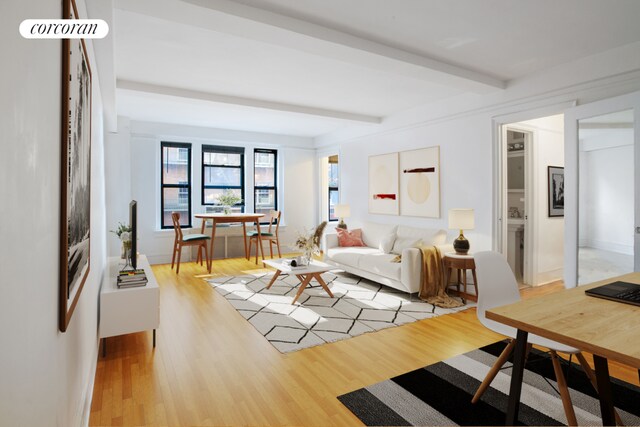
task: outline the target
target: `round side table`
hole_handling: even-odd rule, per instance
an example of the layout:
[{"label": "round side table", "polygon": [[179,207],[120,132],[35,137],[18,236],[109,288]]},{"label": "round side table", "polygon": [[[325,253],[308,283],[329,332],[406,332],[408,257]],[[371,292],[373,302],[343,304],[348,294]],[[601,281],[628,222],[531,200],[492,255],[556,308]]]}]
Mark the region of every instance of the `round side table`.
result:
[{"label": "round side table", "polygon": [[[453,252],[449,252],[444,255],[443,260],[445,271],[445,282],[447,287],[454,285],[456,286],[455,294],[461,298],[466,305],[466,299],[477,302],[477,298],[478,292],[474,258],[472,254],[468,254],[464,255]],[[467,293],[467,270],[471,270],[473,281],[472,285],[475,287],[475,295]],[[452,284],[450,282],[452,270],[456,270],[456,282]],[[463,287],[462,293],[460,289],[461,284]]]}]

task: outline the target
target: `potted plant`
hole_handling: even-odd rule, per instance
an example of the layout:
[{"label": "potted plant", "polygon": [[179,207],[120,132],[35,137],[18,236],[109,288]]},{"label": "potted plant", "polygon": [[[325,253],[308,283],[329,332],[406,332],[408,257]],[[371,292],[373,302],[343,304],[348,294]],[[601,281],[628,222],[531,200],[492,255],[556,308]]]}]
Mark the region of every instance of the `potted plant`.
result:
[{"label": "potted plant", "polygon": [[327,224],[326,220],[320,224],[311,232],[305,232],[304,234],[298,233],[298,237],[295,243],[295,247],[301,250],[303,253],[304,264],[308,265],[313,258],[313,255],[320,255],[320,246],[323,233]]},{"label": "potted plant", "polygon": [[232,206],[242,202],[242,198],[238,197],[232,190],[226,189],[222,194],[217,197],[217,203],[223,207],[224,214],[230,214]]},{"label": "potted plant", "polygon": [[119,222],[116,230],[111,230],[111,232],[115,234],[120,239],[122,243],[121,254],[121,259],[127,259],[128,252],[131,250],[131,226]]}]

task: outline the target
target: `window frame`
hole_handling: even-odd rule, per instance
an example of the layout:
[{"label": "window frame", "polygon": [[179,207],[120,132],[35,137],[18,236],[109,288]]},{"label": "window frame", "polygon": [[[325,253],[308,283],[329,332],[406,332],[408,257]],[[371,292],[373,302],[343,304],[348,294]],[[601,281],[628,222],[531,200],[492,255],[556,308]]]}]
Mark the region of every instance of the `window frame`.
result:
[{"label": "window frame", "polygon": [[[174,224],[164,225],[164,213],[165,201],[164,192],[165,188],[177,188],[180,194],[180,189],[187,188],[188,200],[188,223],[179,225],[182,228],[192,228],[192,202],[191,198],[192,192],[192,144],[188,143],[161,141],[160,166],[160,196],[161,200],[160,209],[160,225],[161,229],[172,229]],[[187,175],[188,179],[187,184],[164,184],[164,147],[169,148],[184,148],[188,149],[187,164]]]},{"label": "window frame", "polygon": [[[278,149],[254,148],[253,163],[254,180],[253,197],[254,197],[253,204],[253,209],[256,213],[256,204],[258,199],[257,194],[258,190],[274,190],[274,206],[273,210],[278,211]],[[274,173],[273,186],[269,186],[257,185],[255,180],[256,172],[256,155],[261,153],[266,154],[273,154],[274,158]]]},{"label": "window frame", "polygon": [[[328,183],[327,192],[327,222],[338,222],[340,219],[336,216],[333,220],[331,217],[331,196],[332,192],[336,192],[338,195],[338,203],[340,198],[339,187],[340,176],[339,163],[339,159],[338,162],[334,163],[328,162],[328,179],[330,175],[331,165],[333,164],[337,165],[337,169],[338,179],[337,178],[338,186],[330,186]],[[330,179],[327,180],[330,182]]]},{"label": "window frame", "polygon": [[[245,187],[245,147],[225,146],[203,144],[201,148],[201,204],[204,206],[216,206],[216,203],[205,203],[205,193],[207,189],[240,189],[241,196],[242,200],[241,204],[233,205],[241,207],[241,212],[245,213],[246,208]],[[234,169],[240,169],[240,186],[214,185],[205,185],[205,171],[207,167],[225,168]],[[240,166],[220,165],[209,165],[205,164],[205,153],[232,154],[240,154]]]}]

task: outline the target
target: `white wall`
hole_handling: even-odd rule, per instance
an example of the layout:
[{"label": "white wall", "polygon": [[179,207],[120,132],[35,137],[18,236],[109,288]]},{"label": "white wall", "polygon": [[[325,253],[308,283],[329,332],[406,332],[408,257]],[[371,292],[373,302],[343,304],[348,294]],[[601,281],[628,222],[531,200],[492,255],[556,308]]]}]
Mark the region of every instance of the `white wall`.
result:
[{"label": "white wall", "polygon": [[[293,137],[211,129],[179,125],[130,122],[130,196],[138,201],[138,219],[139,251],[147,255],[151,263],[166,263],[171,261],[174,230],[160,230],[160,141],[187,142],[192,144],[192,210],[193,214],[204,212],[206,208],[201,205],[201,148],[203,144],[244,146],[245,150],[245,181],[248,190],[253,188],[253,148],[274,148],[278,150],[279,195],[278,206],[282,210],[281,245],[283,252],[292,251],[287,245],[295,241],[298,231],[311,228],[317,224],[318,212],[316,193],[317,165],[314,149],[300,148],[308,144],[307,140]],[[228,236],[228,257],[245,255],[240,226],[228,229],[219,229],[216,234],[214,258],[221,258],[224,254],[224,235]],[[126,189],[127,185],[122,175],[113,178],[109,177],[108,188],[122,186]],[[111,212],[124,207],[109,206],[109,217],[115,221],[109,227],[115,227],[119,212]],[[253,206],[253,193],[245,190],[245,199],[249,206]],[[195,218],[192,222],[195,232],[199,232],[201,221]],[[122,129],[121,139],[125,140],[129,137],[126,129]],[[189,254],[185,250],[182,260],[189,260]]]},{"label": "white wall", "polygon": [[[91,204],[91,257],[90,272],[66,333],[60,333],[58,328],[60,172],[61,152],[61,93],[60,86],[61,52],[60,41],[22,39],[17,30],[20,22],[28,18],[61,16],[60,0],[33,0],[28,2],[2,2],[0,9],[0,43],[5,60],[0,72],[0,127],[3,131],[0,160],[0,216],[2,220],[0,236],[4,244],[0,246],[0,343],[0,426],[77,426],[87,420],[98,346],[97,327],[99,288],[105,265],[105,218],[102,109],[97,70],[92,59],[93,83]],[[83,0],[77,0],[81,16],[85,9]],[[91,58],[93,51],[90,41],[87,45]]]},{"label": "white wall", "polygon": [[528,246],[534,250],[533,256],[529,258],[532,262],[531,281],[530,285],[535,286],[562,279],[563,275],[564,253],[564,241],[557,236],[564,236],[564,217],[548,217],[548,166],[557,166],[564,167],[564,120],[563,115],[556,115],[523,122],[519,124],[529,130],[533,131],[533,143],[531,147],[531,152],[533,156],[533,181],[526,191],[532,191],[533,206],[527,208],[527,215],[531,226],[530,235],[536,246]]},{"label": "white wall", "polygon": [[588,247],[632,255],[634,240],[634,166],[633,129],[611,129],[594,133],[588,138],[581,139],[580,166],[580,245]]},{"label": "white wall", "polygon": [[[507,89],[483,95],[467,94],[414,108],[385,118],[380,126],[353,126],[316,138],[316,146],[320,149],[335,149],[341,152],[341,200],[352,205],[352,223],[359,219],[418,226],[447,228],[446,214],[449,209],[460,207],[474,208],[476,213],[475,230],[464,233],[470,240],[472,252],[495,248],[494,229],[501,214],[495,210],[497,173],[493,160],[494,143],[497,139],[497,124],[526,120],[564,112],[558,105],[581,104],[640,90],[640,42],[623,47],[559,66],[535,75],[509,82]],[[440,145],[441,179],[441,219],[427,219],[397,216],[370,215],[367,208],[367,185],[368,155]],[[554,268],[553,259],[541,259],[541,269]],[[449,241],[453,240],[454,232],[449,231]]]},{"label": "white wall", "polygon": [[[448,210],[454,208],[475,208],[475,230],[465,231],[465,236],[469,239],[472,251],[491,249],[491,210],[492,202],[490,190],[492,181],[491,121],[482,115],[431,125],[425,125],[367,137],[340,146],[341,180],[341,202],[350,204],[352,216],[349,221],[355,225],[359,221],[365,220],[385,223],[402,224],[420,227],[448,229],[447,218]],[[430,147],[440,145],[440,170],[441,217],[436,219],[401,216],[373,215],[368,213],[368,157],[372,155]],[[455,230],[449,230],[449,243],[457,234]]]},{"label": "white wall", "polygon": [[[107,177],[106,186],[106,221],[108,230],[115,230],[118,223],[129,224],[129,204],[132,198],[131,193],[131,155],[129,125],[128,119],[121,117],[117,119],[118,133],[107,133],[105,139],[105,173]],[[109,256],[120,256],[121,242],[114,233],[107,233],[108,252]]]}]

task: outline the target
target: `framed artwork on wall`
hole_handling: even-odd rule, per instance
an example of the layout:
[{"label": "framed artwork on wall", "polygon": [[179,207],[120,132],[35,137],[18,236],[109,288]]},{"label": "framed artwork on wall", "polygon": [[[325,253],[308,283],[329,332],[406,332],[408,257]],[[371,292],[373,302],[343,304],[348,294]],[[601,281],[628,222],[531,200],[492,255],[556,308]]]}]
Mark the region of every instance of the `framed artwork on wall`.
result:
[{"label": "framed artwork on wall", "polygon": [[440,183],[439,146],[400,152],[399,156],[400,192],[400,215],[436,218],[440,218]]},{"label": "framed artwork on wall", "polygon": [[564,167],[552,166],[548,166],[548,217],[564,217]]},{"label": "framed artwork on wall", "polygon": [[[59,330],[65,333],[85,282],[89,274],[90,258],[91,165],[91,93],[92,77],[84,39],[62,39],[62,96],[61,176],[60,263]],[[79,19],[75,0],[63,0],[63,16],[67,19]]]},{"label": "framed artwork on wall", "polygon": [[398,153],[391,153],[382,155],[370,156],[369,158],[368,183],[369,181],[368,198],[369,213],[376,214],[398,215],[399,209],[398,178]]}]

